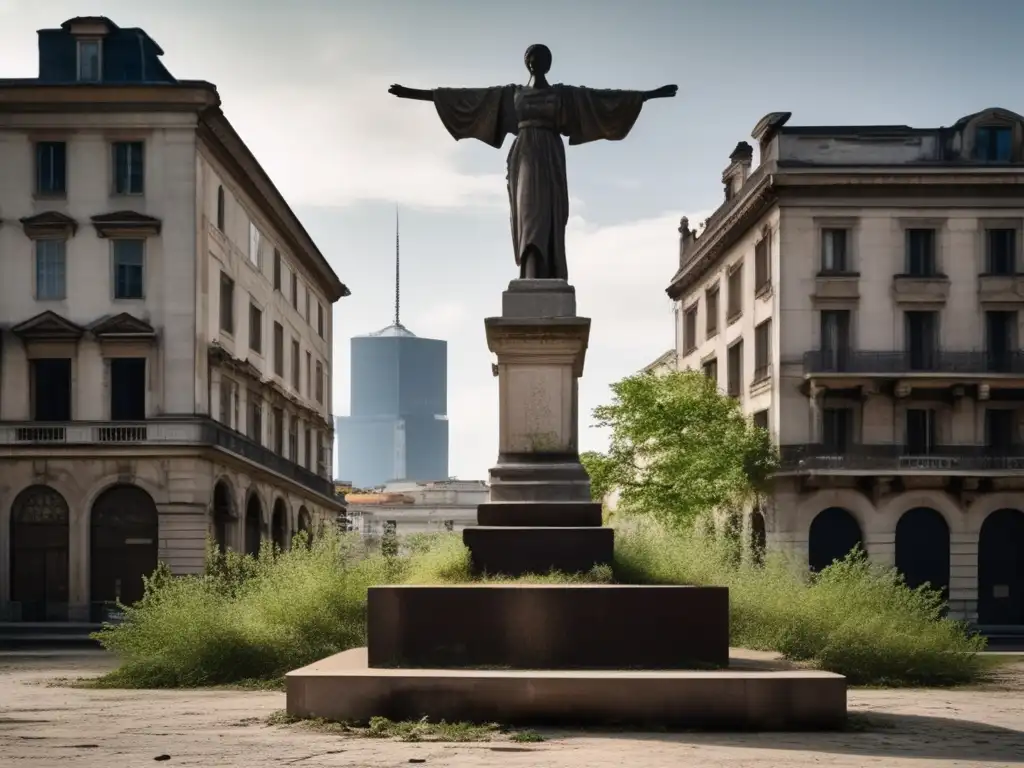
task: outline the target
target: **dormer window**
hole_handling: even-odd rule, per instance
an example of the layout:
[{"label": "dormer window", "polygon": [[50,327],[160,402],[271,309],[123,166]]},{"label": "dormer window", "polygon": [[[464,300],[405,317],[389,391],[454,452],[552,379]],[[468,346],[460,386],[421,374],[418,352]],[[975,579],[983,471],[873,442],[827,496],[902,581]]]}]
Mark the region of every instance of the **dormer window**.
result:
[{"label": "dormer window", "polygon": [[101,78],[101,41],[97,39],[81,39],[77,41],[78,51],[78,82],[99,82]]},{"label": "dormer window", "polygon": [[1012,128],[1008,126],[982,126],[977,128],[975,140],[975,159],[984,162],[1010,162],[1012,158]]}]

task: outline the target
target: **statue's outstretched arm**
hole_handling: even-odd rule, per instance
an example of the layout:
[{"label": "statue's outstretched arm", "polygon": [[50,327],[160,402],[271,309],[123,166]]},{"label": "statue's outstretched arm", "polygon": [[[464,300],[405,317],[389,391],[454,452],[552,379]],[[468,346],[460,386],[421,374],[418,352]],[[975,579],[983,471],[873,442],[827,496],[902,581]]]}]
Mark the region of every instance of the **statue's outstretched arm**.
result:
[{"label": "statue's outstretched arm", "polygon": [[434,99],[432,90],[408,88],[398,84],[393,84],[388,90],[389,93],[399,98],[428,101],[433,101]]}]

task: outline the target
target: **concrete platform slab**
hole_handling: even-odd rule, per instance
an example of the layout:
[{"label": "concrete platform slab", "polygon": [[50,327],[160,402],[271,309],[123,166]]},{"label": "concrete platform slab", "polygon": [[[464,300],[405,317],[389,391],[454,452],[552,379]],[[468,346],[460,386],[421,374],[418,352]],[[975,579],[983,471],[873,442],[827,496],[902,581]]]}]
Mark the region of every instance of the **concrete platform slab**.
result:
[{"label": "concrete platform slab", "polygon": [[377,715],[396,720],[427,719],[454,722],[496,722],[512,725],[656,725],[679,728],[774,731],[826,730],[841,729],[846,721],[847,689],[845,678],[831,673],[801,670],[755,671],[744,669],[713,671],[611,671],[374,669],[367,666],[366,648],[345,651],[286,675],[286,705],[289,716],[362,723]]},{"label": "concrete platform slab", "polygon": [[368,593],[368,628],[369,664],[374,667],[437,668],[502,667],[520,669],[706,669],[726,666],[729,661],[729,596],[727,587],[590,584],[472,584],[437,586],[371,586]]}]

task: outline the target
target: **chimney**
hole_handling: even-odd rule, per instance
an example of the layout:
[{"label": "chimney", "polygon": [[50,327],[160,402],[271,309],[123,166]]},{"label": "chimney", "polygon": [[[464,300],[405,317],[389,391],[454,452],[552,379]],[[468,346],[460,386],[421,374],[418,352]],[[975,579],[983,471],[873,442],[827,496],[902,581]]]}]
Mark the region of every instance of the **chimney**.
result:
[{"label": "chimney", "polygon": [[742,188],[750,174],[753,157],[753,148],[748,142],[740,141],[729,157],[730,163],[722,174],[722,181],[725,187],[725,199],[728,200],[735,196]]}]

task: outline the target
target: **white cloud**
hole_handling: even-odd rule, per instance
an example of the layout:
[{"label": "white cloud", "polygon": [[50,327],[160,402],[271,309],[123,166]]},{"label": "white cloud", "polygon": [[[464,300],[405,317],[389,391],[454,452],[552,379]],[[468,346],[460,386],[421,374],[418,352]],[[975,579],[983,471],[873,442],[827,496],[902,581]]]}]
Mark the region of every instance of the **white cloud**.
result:
[{"label": "white cloud", "polygon": [[[504,166],[505,150],[493,150],[494,167],[501,173],[475,174],[459,171],[460,153],[464,156],[469,142],[455,142],[443,127],[431,103],[396,99],[386,93],[393,78],[377,74],[332,82],[333,98],[324,96],[324,88],[306,89],[264,87],[255,92],[225,92],[224,111],[290,202],[295,205],[342,206],[361,200],[377,200],[429,208],[494,207],[507,205]],[[302,115],[301,123],[265,118],[268,103],[278,115]]]}]

